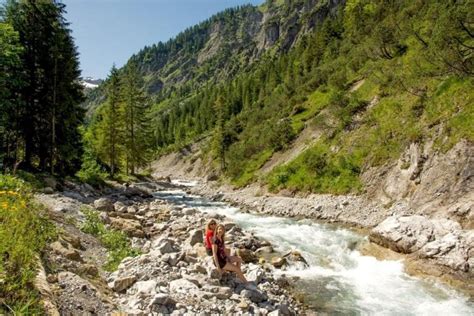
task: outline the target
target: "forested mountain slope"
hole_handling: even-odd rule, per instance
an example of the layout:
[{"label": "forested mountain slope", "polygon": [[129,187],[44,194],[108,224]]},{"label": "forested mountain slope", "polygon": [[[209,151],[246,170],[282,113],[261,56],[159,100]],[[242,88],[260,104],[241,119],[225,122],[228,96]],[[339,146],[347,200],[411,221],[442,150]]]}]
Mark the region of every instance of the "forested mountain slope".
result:
[{"label": "forested mountain slope", "polygon": [[[443,155],[464,139],[463,155],[468,157],[474,138],[473,121],[473,59],[474,35],[472,2],[466,1],[318,1],[268,1],[260,7],[246,6],[226,11],[184,32],[168,42],[147,47],[132,57],[121,72],[134,65],[140,73],[144,89],[150,98],[146,116],[151,122],[147,147],[154,155],[175,150],[200,140],[200,160],[223,179],[239,186],[258,181],[276,191],[281,190],[337,193],[362,192],[375,183],[366,171],[396,163],[411,145],[426,153],[416,157]],[[104,101],[106,83],[89,104]],[[400,170],[410,169],[413,164],[407,157]],[[100,124],[100,115],[92,118],[91,129]],[[454,179],[465,185],[469,176]],[[100,152],[92,140],[92,151]],[[419,173],[409,181],[417,181]]]}]

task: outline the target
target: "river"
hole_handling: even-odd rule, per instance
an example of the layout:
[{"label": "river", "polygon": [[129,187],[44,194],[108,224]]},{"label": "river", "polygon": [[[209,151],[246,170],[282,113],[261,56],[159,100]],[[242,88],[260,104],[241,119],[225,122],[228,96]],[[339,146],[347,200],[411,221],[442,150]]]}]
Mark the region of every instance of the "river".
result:
[{"label": "river", "polygon": [[[199,196],[186,194],[183,190],[159,191],[156,195],[173,203],[193,207],[203,212],[214,213],[224,215],[246,230],[253,232],[256,236],[269,240],[278,252],[293,250],[299,251],[311,266],[307,269],[282,271],[287,275],[300,277],[295,288],[303,293],[305,302],[312,311],[336,315],[470,315],[474,315],[474,304],[457,291],[435,281],[412,277],[405,273],[402,261],[380,260],[370,256],[365,256],[353,248],[355,244],[367,241],[367,237],[336,225],[321,224],[310,220],[298,220],[272,216],[266,216],[241,212],[238,208],[219,202],[215,202]],[[178,184],[192,185],[193,183],[178,182]]]}]

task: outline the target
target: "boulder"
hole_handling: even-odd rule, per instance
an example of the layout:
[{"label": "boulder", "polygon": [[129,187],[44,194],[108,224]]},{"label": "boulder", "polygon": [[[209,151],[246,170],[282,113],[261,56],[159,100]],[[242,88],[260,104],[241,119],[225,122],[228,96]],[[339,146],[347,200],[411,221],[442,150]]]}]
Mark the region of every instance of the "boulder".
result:
[{"label": "boulder", "polygon": [[286,259],[283,257],[273,257],[271,261],[271,263],[274,267],[279,268],[280,268],[287,263]]},{"label": "boulder", "polygon": [[123,202],[119,201],[115,202],[113,206],[114,206],[114,208],[115,212],[119,212],[124,213],[127,211],[127,207]]},{"label": "boulder", "polygon": [[240,295],[245,298],[246,298],[255,303],[260,303],[268,299],[267,295],[264,293],[258,290],[253,290],[245,289],[241,291]]},{"label": "boulder", "polygon": [[251,282],[255,282],[255,284],[259,284],[263,278],[265,274],[264,270],[258,266],[254,264],[249,264],[249,265],[247,268],[246,276],[247,280]]},{"label": "boulder", "polygon": [[204,286],[203,286],[202,290],[206,291],[206,296],[203,298],[212,299],[210,298],[215,297],[218,299],[225,300],[223,299],[228,299],[232,296],[233,292],[231,288],[227,287],[215,286],[210,285],[206,285]]},{"label": "boulder", "polygon": [[131,289],[129,289],[130,292],[141,296],[150,296],[156,294],[156,292],[157,282],[153,280],[150,280],[146,281],[140,281],[135,283]]},{"label": "boulder", "polygon": [[296,251],[291,251],[284,255],[284,257],[287,261],[286,263],[287,265],[301,269],[304,269],[309,267],[309,265],[305,259],[301,254],[300,252]]},{"label": "boulder", "polygon": [[197,291],[198,290],[198,286],[192,282],[183,278],[181,279],[174,280],[169,283],[169,288],[171,293],[177,293],[188,294],[193,291]]},{"label": "boulder", "polygon": [[150,302],[150,306],[155,305],[169,305],[177,303],[171,298],[172,297],[168,294],[162,293],[158,293],[157,295],[156,293]]},{"label": "boulder", "polygon": [[126,233],[129,237],[134,237],[143,238],[147,235],[145,233],[142,229],[141,223],[135,220],[133,220],[116,217],[114,218],[110,218],[111,222],[111,227],[122,231]]},{"label": "boulder", "polygon": [[59,241],[55,241],[57,242],[53,242],[50,246],[53,252],[57,254],[70,260],[81,262],[83,261],[83,260],[79,252],[67,243],[64,243],[65,245]]},{"label": "boulder", "polygon": [[43,190],[42,188],[42,192],[45,194],[52,194],[54,193],[54,189],[50,187],[45,187]]},{"label": "boulder", "polygon": [[167,238],[162,238],[164,239],[159,239],[154,241],[152,244],[152,249],[154,249],[158,251],[162,254],[177,252],[178,250],[174,240]]},{"label": "boulder", "polygon": [[239,255],[245,263],[256,262],[258,261],[258,258],[253,251],[243,248],[241,248],[237,250],[238,257]]},{"label": "boulder", "polygon": [[129,288],[135,283],[137,279],[135,275],[120,277],[119,277],[109,283],[109,287],[113,289],[116,292],[121,292]]},{"label": "boulder", "polygon": [[186,245],[188,245],[192,247],[196,244],[198,243],[202,243],[203,241],[203,229],[194,229],[189,233],[189,237],[186,241]]},{"label": "boulder", "polygon": [[186,215],[190,216],[196,214],[198,211],[196,209],[192,208],[183,208],[182,213],[183,211],[184,215]]},{"label": "boulder", "polygon": [[236,226],[236,224],[232,222],[226,222],[222,225],[224,225],[226,231],[228,231],[232,229],[232,228]]},{"label": "boulder", "polygon": [[84,274],[92,277],[96,277],[100,274],[99,273],[97,266],[90,264],[85,264],[79,268],[79,272],[82,274]]},{"label": "boulder", "polygon": [[94,208],[100,211],[110,212],[114,211],[114,206],[113,201],[108,198],[100,198],[94,201]]},{"label": "boulder", "polygon": [[371,241],[401,253],[413,253],[419,250],[428,243],[447,234],[452,231],[461,230],[459,223],[444,219],[432,219],[419,215],[414,215],[410,216],[390,216],[373,229],[369,237]]}]

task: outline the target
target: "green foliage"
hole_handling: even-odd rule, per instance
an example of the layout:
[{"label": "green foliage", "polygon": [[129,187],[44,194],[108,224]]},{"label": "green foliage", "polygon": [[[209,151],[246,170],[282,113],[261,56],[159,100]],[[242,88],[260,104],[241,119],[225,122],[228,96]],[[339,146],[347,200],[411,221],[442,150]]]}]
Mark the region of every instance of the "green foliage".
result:
[{"label": "green foliage", "polygon": [[360,166],[354,156],[333,153],[327,143],[321,141],[313,147],[305,152],[289,164],[275,168],[269,176],[268,181],[271,190],[275,191],[284,188],[288,188],[292,190],[301,190],[319,193],[325,193],[342,194],[350,192],[358,192],[361,188],[361,183],[359,179]]},{"label": "green foliage", "polygon": [[0,312],[26,313],[36,314],[43,312],[39,300],[39,296],[33,284],[37,271],[41,253],[47,244],[58,237],[54,226],[49,220],[43,208],[33,202],[30,186],[24,181],[10,175],[0,175],[0,298]]},{"label": "green foliage", "polygon": [[112,178],[116,178],[120,173],[133,174],[140,168],[145,168],[151,158],[152,136],[148,100],[142,88],[143,84],[135,64],[131,63],[121,72],[113,66],[106,84],[106,102],[99,106],[88,127],[83,133],[84,151],[82,168],[78,175],[86,181],[96,182],[106,177],[103,171],[107,170]]},{"label": "green foliage", "polygon": [[[321,1],[314,5],[309,1],[267,1],[259,8],[245,7],[218,15],[205,23],[188,30],[170,42],[146,48],[129,61],[137,65],[150,92],[156,92],[152,108],[153,136],[150,143],[155,154],[178,150],[198,140],[209,137],[209,150],[204,153],[223,171],[221,175],[240,187],[258,179],[257,172],[273,154],[290,148],[294,139],[302,132],[310,148],[295,160],[274,170],[266,179],[274,190],[285,188],[336,193],[358,192],[363,188],[359,176],[361,170],[396,160],[410,143],[421,143],[433,138],[440,149],[448,150],[463,138],[472,141],[473,96],[472,87],[474,45],[473,14],[468,1],[415,1],[349,0],[333,9],[331,1]],[[241,45],[246,36],[242,24],[258,10],[272,13],[272,17],[262,26],[269,32],[278,25],[288,25],[311,31],[297,34],[297,41],[288,46],[287,39],[280,39],[254,62],[254,44]],[[218,34],[222,44],[213,56],[208,56],[210,42],[206,31],[219,22],[224,22]],[[194,58],[202,59],[196,64]]]},{"label": "green foliage", "polygon": [[81,230],[86,233],[97,236],[104,246],[109,251],[108,256],[108,260],[104,267],[107,271],[115,271],[122,260],[127,257],[134,257],[140,254],[140,251],[131,247],[130,242],[125,234],[119,230],[107,229],[100,219],[99,217],[99,213],[88,208],[83,208],[82,211],[86,217],[85,221],[81,227]]},{"label": "green foliage", "polygon": [[49,173],[73,174],[80,166],[81,146],[78,128],[82,122],[84,113],[79,104],[83,100],[82,87],[79,82],[80,73],[78,57],[68,24],[64,18],[66,6],[56,1],[7,1],[0,15],[0,147],[3,169],[15,169],[19,166],[26,169],[34,169]]}]

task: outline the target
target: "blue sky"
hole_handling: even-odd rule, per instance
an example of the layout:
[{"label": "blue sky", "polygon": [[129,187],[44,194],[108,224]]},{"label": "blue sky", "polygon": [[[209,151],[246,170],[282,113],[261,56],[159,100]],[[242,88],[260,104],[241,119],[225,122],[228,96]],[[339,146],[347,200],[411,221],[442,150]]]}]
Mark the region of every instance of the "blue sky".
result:
[{"label": "blue sky", "polygon": [[131,55],[147,45],[167,40],[186,28],[206,19],[212,15],[226,8],[248,3],[259,4],[264,0],[63,0],[67,11],[66,19],[71,23],[71,27],[80,56],[81,68],[83,77],[91,76],[97,78],[105,78],[114,62],[119,67],[123,65]]}]

